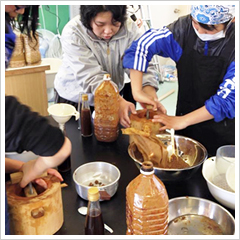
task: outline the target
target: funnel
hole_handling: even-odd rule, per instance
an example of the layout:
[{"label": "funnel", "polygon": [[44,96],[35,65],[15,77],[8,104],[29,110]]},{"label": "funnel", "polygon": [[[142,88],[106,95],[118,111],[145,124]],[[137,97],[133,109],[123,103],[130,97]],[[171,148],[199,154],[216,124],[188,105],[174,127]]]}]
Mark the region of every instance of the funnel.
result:
[{"label": "funnel", "polygon": [[64,131],[64,124],[73,116],[75,116],[75,120],[78,120],[79,118],[79,113],[80,112],[76,111],[75,107],[69,104],[61,103],[56,103],[58,104],[54,104],[49,107],[48,106],[48,111],[51,116],[52,116],[55,121],[59,123],[59,126],[62,131]]}]

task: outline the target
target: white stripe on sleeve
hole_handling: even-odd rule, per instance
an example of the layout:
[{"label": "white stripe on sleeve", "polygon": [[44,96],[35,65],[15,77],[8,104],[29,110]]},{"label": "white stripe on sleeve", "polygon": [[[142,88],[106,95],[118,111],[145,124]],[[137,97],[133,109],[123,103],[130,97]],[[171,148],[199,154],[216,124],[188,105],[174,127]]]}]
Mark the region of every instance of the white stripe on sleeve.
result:
[{"label": "white stripe on sleeve", "polygon": [[[137,44],[137,49],[135,54],[134,63],[134,69],[141,71],[145,71],[146,63],[146,57],[148,53],[148,47],[156,40],[162,38],[167,37],[171,34],[173,34],[166,28],[164,28],[159,31],[160,30],[153,29],[148,33],[144,35],[141,37],[140,38]],[[144,58],[144,62],[142,64],[142,62]]]}]

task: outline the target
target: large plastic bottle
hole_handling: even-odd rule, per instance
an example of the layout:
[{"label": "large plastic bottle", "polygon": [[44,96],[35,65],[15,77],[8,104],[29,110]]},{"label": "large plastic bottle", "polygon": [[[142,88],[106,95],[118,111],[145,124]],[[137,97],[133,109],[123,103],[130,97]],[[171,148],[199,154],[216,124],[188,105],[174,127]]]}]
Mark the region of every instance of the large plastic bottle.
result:
[{"label": "large plastic bottle", "polygon": [[105,74],[102,82],[96,90],[94,98],[95,115],[94,122],[94,132],[96,137],[98,141],[107,142],[112,142],[116,140],[118,136],[119,132],[119,92],[117,88],[111,81],[110,74]]},{"label": "large plastic bottle", "polygon": [[126,189],[126,209],[127,235],[154,235],[167,234],[168,226],[168,195],[166,189],[164,185],[160,179],[154,175],[154,171],[152,162],[148,161],[142,163],[142,165],[140,170],[141,174],[139,175],[129,183]]}]

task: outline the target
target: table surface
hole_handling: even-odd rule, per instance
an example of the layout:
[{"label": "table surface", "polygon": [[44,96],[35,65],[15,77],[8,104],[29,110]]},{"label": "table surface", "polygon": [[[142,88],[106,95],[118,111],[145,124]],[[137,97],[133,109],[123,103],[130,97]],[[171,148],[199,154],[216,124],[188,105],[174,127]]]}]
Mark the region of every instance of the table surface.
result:
[{"label": "table surface", "polygon": [[[84,230],[85,216],[80,215],[78,212],[78,208],[82,206],[87,206],[88,202],[85,200],[79,197],[75,189],[75,184],[72,178],[73,171],[83,164],[95,161],[102,161],[110,163],[118,167],[121,173],[118,190],[114,196],[108,201],[101,201],[100,203],[104,222],[114,230],[113,235],[126,235],[126,216],[125,212],[126,202],[125,194],[127,185],[136,177],[140,174],[138,168],[135,163],[128,154],[129,136],[120,134],[117,140],[112,143],[105,143],[97,141],[94,135],[86,138],[82,137],[80,132],[77,127],[77,122],[75,122],[73,118],[66,124],[66,131],[68,136],[72,143],[71,164],[71,171],[62,174],[64,181],[68,186],[62,189],[64,217],[64,221],[63,225],[56,235],[84,235]],[[168,193],[169,199],[184,196],[193,196],[203,198],[218,203],[212,196],[208,189],[206,182],[201,173],[202,165],[190,180],[177,182],[164,182],[166,189]],[[235,211],[230,209],[226,208],[234,217],[235,215]],[[111,234],[105,230],[105,235]]]}]

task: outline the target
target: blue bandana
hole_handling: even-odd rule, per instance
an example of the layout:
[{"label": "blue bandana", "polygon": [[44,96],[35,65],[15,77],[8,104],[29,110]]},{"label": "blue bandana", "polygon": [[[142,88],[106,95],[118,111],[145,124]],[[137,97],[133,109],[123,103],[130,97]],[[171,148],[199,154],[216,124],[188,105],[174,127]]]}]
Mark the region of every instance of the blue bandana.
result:
[{"label": "blue bandana", "polygon": [[191,16],[197,21],[201,23],[211,25],[220,24],[228,21],[232,19],[235,15],[235,6],[233,5],[192,5],[191,10]]}]

